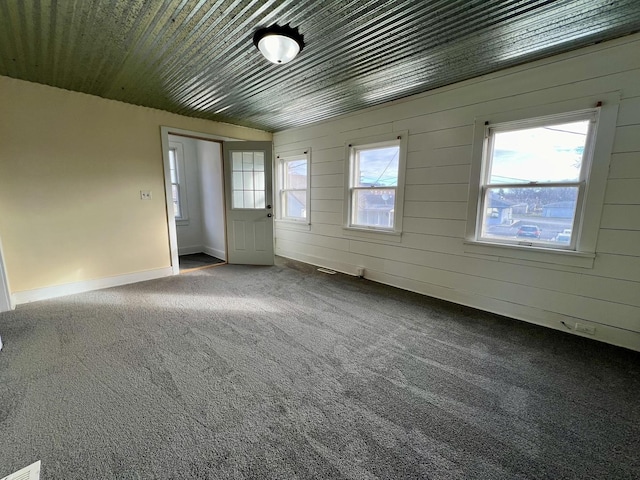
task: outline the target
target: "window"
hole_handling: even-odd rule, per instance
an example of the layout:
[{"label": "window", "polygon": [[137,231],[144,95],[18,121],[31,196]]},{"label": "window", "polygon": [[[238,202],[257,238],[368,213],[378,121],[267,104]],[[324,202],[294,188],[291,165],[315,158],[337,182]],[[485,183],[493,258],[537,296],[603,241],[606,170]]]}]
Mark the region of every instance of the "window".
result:
[{"label": "window", "polygon": [[174,209],[174,214],[176,221],[184,221],[188,220],[186,197],[186,191],[184,175],[184,162],[182,145],[179,143],[171,142],[169,150],[169,164],[171,184],[172,198]]},{"label": "window", "polygon": [[264,151],[232,151],[232,209],[266,209],[265,161],[265,155]]},{"label": "window", "polygon": [[406,134],[395,137],[391,140],[382,141],[375,143],[360,143],[354,142],[348,146],[348,172],[346,224],[347,228],[362,229],[385,232],[401,232],[401,214],[404,178],[404,160],[406,148]]},{"label": "window", "polygon": [[[606,102],[599,102],[598,107],[523,119],[511,119],[507,113],[490,122],[477,122],[474,144],[474,156],[477,160],[472,167],[467,238],[472,243],[518,248],[524,256],[524,250],[584,255],[592,259],[595,248],[617,113],[617,99],[611,94]],[[476,253],[496,254],[492,251],[471,249]],[[544,111],[545,106],[531,108],[536,112]],[[576,260],[567,260],[568,264],[578,264]],[[571,105],[580,102],[576,100],[565,102]],[[507,255],[519,258],[516,253]],[[527,255],[521,258],[534,259]]]},{"label": "window", "polygon": [[309,187],[310,178],[309,171],[309,149],[303,152],[305,153],[282,156],[278,156],[278,181],[279,191],[278,202],[279,200],[278,211],[279,219],[294,222],[309,223],[310,188]]},{"label": "window", "polygon": [[478,238],[496,242],[517,243],[521,245],[538,245],[551,248],[575,249],[577,222],[581,214],[591,157],[591,142],[596,121],[597,111],[588,111],[555,118],[541,118],[528,121],[523,124],[511,123],[488,125],[486,131],[487,139],[484,159],[484,174],[481,180],[481,205],[482,217],[479,225]]}]

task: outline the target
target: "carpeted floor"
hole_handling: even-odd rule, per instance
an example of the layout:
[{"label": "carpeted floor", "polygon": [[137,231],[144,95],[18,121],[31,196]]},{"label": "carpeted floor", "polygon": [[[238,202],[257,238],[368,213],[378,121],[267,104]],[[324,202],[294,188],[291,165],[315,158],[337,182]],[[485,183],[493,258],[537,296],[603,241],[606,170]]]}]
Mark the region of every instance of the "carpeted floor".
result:
[{"label": "carpeted floor", "polygon": [[179,256],[179,267],[181,272],[187,271],[199,268],[202,268],[225,263],[225,261],[221,259],[212,256],[205,253],[196,253],[194,254],[187,254]]},{"label": "carpeted floor", "polygon": [[343,275],[325,275],[306,265],[279,259],[275,267],[229,266],[21,306],[16,311],[0,314],[0,330],[6,346],[0,354],[0,477],[41,458],[43,479],[539,479],[638,479],[640,468],[640,354],[547,329],[461,307]]}]

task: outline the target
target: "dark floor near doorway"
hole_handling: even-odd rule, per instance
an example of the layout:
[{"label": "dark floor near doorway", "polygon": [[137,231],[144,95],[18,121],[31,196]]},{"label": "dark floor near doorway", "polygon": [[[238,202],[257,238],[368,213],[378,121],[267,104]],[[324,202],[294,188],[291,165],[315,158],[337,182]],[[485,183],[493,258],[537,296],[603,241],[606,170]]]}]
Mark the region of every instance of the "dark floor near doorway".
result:
[{"label": "dark floor near doorway", "polygon": [[194,253],[196,254],[180,255],[179,258],[179,262],[180,272],[184,271],[189,270],[211,266],[219,264],[225,263],[225,261],[207,254],[203,253]]}]

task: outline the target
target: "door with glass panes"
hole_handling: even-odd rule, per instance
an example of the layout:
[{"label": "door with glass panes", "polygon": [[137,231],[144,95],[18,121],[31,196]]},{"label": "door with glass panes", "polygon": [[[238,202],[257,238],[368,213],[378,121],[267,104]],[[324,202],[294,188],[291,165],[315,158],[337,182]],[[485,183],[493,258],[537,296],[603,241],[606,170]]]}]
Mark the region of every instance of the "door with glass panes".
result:
[{"label": "door with glass panes", "polygon": [[227,262],[233,264],[273,265],[274,259],[272,180],[272,142],[224,142],[226,209],[227,235]]}]

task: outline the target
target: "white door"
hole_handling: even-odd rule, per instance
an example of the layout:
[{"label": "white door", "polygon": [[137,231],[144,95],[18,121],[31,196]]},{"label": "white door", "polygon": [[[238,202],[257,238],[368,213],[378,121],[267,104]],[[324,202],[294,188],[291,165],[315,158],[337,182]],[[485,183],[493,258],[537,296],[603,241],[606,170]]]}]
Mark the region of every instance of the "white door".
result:
[{"label": "white door", "polygon": [[226,208],[227,230],[227,262],[233,264],[273,265],[274,259],[272,180],[272,142],[224,142]]}]

